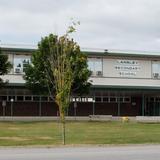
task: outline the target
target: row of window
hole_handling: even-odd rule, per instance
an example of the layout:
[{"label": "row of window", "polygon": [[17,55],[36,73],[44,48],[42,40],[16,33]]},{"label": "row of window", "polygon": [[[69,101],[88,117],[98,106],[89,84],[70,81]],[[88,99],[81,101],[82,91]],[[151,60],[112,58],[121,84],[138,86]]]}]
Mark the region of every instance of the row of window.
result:
[{"label": "row of window", "polygon": [[14,102],[19,101],[42,101],[43,103],[43,101],[47,102],[51,102],[55,100],[51,97],[45,96],[24,96],[18,95],[20,96],[0,96],[0,101],[10,101]]},{"label": "row of window", "polygon": [[[131,97],[121,96],[120,97],[114,96],[97,96],[93,97],[71,97],[71,102],[93,102],[91,103],[98,102],[115,103],[119,102],[122,103],[131,103]],[[31,101],[38,102],[40,101],[45,102],[53,102],[54,100],[54,98],[49,96],[31,96],[27,95],[25,96],[21,95],[13,96],[9,95],[11,96],[0,96],[0,101],[14,102],[21,101],[28,101],[33,102]],[[147,98],[147,101],[150,102],[160,102],[160,97],[151,97]]]},{"label": "row of window", "polygon": [[95,97],[95,102],[101,102],[114,103],[120,102],[121,103],[131,103],[131,97]]},{"label": "row of window", "polygon": [[[47,102],[53,102],[54,100],[54,98],[49,96],[26,96],[28,95],[24,96],[18,95],[16,96],[0,96],[0,101],[8,101],[12,102],[23,101],[33,101],[37,102],[35,101],[40,102],[38,101]],[[70,101],[73,102],[93,102],[93,98],[91,97],[71,97]]]},{"label": "row of window", "polygon": [[[49,102],[53,102],[54,100],[54,98],[49,96],[0,96],[0,101],[14,101],[12,102],[19,101],[36,101]],[[93,102],[93,98],[91,97],[73,97],[69,100],[72,102]]]},{"label": "row of window", "polygon": [[[131,98],[129,97],[93,97],[95,98],[91,97],[71,97],[71,102],[99,102],[116,103],[116,102],[129,103],[131,102]],[[6,101],[11,102],[24,101],[33,102],[31,101],[38,102],[40,101],[45,102],[53,102],[54,100],[55,99],[49,96],[23,96],[19,95],[17,96],[0,96],[0,101]]]},{"label": "row of window", "polygon": [[102,96],[95,96],[97,97],[92,98],[94,97],[74,97],[70,100],[73,102],[100,102],[115,103],[119,102],[124,103],[130,103],[131,101],[131,97],[124,97],[110,96],[106,96],[100,97]]},{"label": "row of window", "polygon": [[160,102],[160,97],[150,97],[146,100],[148,100],[148,102]]},{"label": "row of window", "polygon": [[[11,73],[18,74],[23,74],[26,67],[30,62],[30,56],[25,56],[21,57],[20,55],[15,55],[13,59],[13,72]],[[103,58],[99,57],[100,58],[88,58],[88,67],[92,74],[92,76],[103,76]],[[160,61],[152,61],[152,78],[156,79],[160,79]],[[122,70],[126,68],[128,69],[132,67],[133,68],[132,66],[125,66],[121,66],[120,70]],[[134,66],[135,70],[137,67],[138,69],[141,67],[137,66]],[[128,74],[124,76],[128,77],[127,76],[131,77]],[[129,59],[128,61],[130,62]],[[120,61],[119,59],[118,61]],[[126,64],[128,65],[128,63]],[[117,67],[116,65],[115,67]],[[128,71],[127,73],[129,73]]]},{"label": "row of window", "polygon": [[[92,74],[92,76],[103,76],[103,59],[101,58],[88,58],[88,67]],[[140,66],[137,66],[137,64],[139,62],[135,62],[136,64],[133,65],[135,66],[116,66],[114,67],[118,70],[120,70],[123,72],[119,72],[126,77],[128,76],[129,78],[131,74],[132,77],[132,75],[134,76],[137,74],[134,72],[129,72],[129,70],[140,70]],[[152,61],[152,78],[156,79],[160,79],[160,61]],[[127,74],[124,75],[125,72],[123,71],[127,70],[128,71]]]}]

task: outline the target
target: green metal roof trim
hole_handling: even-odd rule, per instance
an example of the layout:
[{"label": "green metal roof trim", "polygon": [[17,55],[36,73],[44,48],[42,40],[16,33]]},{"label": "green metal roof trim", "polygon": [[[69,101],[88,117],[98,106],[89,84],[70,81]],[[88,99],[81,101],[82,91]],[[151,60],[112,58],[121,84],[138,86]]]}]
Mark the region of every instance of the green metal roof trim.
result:
[{"label": "green metal roof trim", "polygon": [[25,83],[7,83],[6,86],[11,87],[25,87]]},{"label": "green metal roof trim", "polygon": [[89,55],[102,56],[106,56],[106,53],[104,52],[98,52],[86,51],[82,51],[82,53]]},{"label": "green metal roof trim", "polygon": [[[154,52],[138,51],[127,51],[123,50],[125,51],[119,50],[97,50],[91,49],[89,50],[81,49],[82,52],[88,55],[99,56],[112,56],[133,57],[141,57],[145,58],[143,57],[156,58],[160,58],[160,52]],[[36,47],[34,48],[26,48],[15,46],[17,47],[1,47],[2,51],[6,51],[19,52],[26,52],[31,53],[35,51],[36,51]]]},{"label": "green metal roof trim", "polygon": [[146,58],[144,57],[153,58],[160,58],[160,53],[158,53],[154,54],[153,52],[153,54],[149,53],[151,54],[147,53],[138,53],[140,54],[136,53],[129,53],[117,52],[119,53],[107,51],[105,52],[95,52],[85,51],[81,51],[84,53],[88,55],[99,56],[113,56],[120,57],[118,56],[123,57],[141,57]]},{"label": "green metal roof trim", "polygon": [[125,89],[140,90],[160,90],[160,87],[146,86],[117,86],[103,85],[92,85],[91,88],[96,89]]},{"label": "green metal roof trim", "polygon": [[120,56],[125,57],[123,56],[128,57],[141,57],[146,58],[144,57],[153,58],[153,57],[156,58],[160,58],[160,53],[158,54],[147,54],[149,53],[145,54],[139,53],[140,54],[134,53],[111,53],[109,52],[104,55],[109,56]]},{"label": "green metal roof trim", "polygon": [[[125,89],[138,90],[160,90],[160,87],[146,86],[118,86],[104,85],[93,85],[92,84],[91,89],[114,89],[112,90],[116,89],[120,90],[124,89],[125,91]],[[24,83],[9,83],[5,86],[12,87],[26,87]]]},{"label": "green metal roof trim", "polygon": [[37,50],[35,49],[21,48],[1,48],[2,51],[6,51],[19,52],[26,52],[31,53]]}]

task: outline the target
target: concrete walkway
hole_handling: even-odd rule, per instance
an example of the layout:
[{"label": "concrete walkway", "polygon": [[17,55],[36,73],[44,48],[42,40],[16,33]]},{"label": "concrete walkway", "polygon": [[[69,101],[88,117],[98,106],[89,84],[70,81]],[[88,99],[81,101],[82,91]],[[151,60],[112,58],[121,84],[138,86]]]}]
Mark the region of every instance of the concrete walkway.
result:
[{"label": "concrete walkway", "polygon": [[160,145],[151,145],[141,146],[137,145],[139,146],[128,146],[108,147],[74,147],[46,148],[0,148],[0,160],[159,160],[160,158]]}]

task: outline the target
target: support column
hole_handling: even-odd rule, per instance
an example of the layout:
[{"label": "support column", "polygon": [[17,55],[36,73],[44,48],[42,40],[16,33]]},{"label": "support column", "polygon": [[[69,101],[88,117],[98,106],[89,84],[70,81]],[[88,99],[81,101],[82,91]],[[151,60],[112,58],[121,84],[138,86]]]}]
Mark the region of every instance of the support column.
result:
[{"label": "support column", "polygon": [[142,98],[142,116],[145,116],[145,97],[143,93]]},{"label": "support column", "polygon": [[77,106],[77,102],[74,102],[74,116],[76,121],[77,111],[76,110]]},{"label": "support column", "polygon": [[5,115],[5,113],[6,101],[3,100],[2,102],[3,112],[3,118]]},{"label": "support column", "polygon": [[117,98],[118,102],[117,105],[118,103],[118,116],[120,116],[120,98],[119,97]]},{"label": "support column", "polygon": [[156,105],[156,101],[155,100],[153,107],[153,116],[155,116]]},{"label": "support column", "polygon": [[11,103],[11,118],[13,115],[13,105],[14,99],[12,97],[10,101]]},{"label": "support column", "polygon": [[158,104],[158,109],[159,111],[158,116],[160,116],[160,101]]},{"label": "support column", "polygon": [[93,107],[92,114],[95,115],[95,96],[93,99]]},{"label": "support column", "polygon": [[93,101],[92,111],[92,115],[95,115],[95,89],[93,89],[93,99],[92,103]]},{"label": "support column", "polygon": [[41,97],[40,95],[39,104],[39,116],[43,115],[42,114],[41,109],[42,109],[41,104]]}]

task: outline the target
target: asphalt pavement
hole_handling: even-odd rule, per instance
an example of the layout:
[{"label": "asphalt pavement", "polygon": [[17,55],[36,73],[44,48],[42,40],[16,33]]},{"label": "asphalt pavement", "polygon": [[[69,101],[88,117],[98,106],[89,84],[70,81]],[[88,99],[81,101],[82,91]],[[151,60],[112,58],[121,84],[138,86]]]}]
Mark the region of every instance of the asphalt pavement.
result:
[{"label": "asphalt pavement", "polygon": [[74,147],[44,148],[27,148],[5,148],[1,147],[0,150],[0,160],[160,160],[160,145],[137,145],[135,146],[106,146],[101,147],[97,146]]}]

